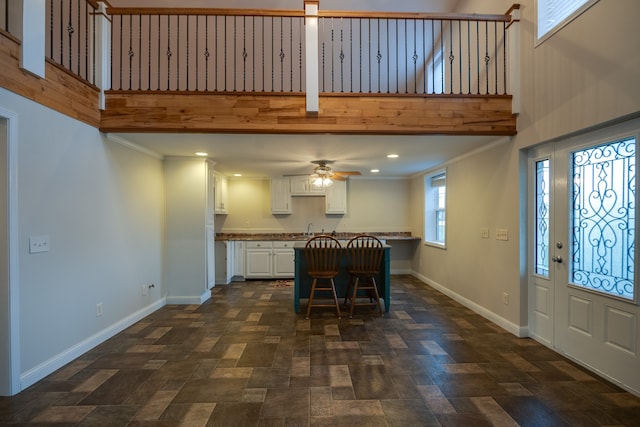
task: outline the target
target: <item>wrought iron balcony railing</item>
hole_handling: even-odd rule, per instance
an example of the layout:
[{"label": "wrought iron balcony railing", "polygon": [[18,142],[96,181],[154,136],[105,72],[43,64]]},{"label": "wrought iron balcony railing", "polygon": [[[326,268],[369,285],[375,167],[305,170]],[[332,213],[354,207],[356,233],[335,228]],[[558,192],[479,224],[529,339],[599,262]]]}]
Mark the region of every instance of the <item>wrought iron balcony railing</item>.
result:
[{"label": "wrought iron balcony railing", "polygon": [[[243,12],[235,10],[196,10],[108,9],[112,17],[112,89],[144,91],[305,92],[305,37],[303,12],[295,11],[275,11],[268,13]],[[510,16],[438,15],[356,14],[320,13],[318,27],[320,92],[412,94],[464,94],[495,95],[507,93],[507,64],[506,31]]]}]

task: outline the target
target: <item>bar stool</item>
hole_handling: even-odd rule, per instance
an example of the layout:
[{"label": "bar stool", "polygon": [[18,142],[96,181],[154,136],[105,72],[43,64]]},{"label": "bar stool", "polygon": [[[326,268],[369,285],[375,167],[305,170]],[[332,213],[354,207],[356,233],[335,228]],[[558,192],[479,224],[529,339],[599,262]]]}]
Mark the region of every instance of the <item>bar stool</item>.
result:
[{"label": "bar stool", "polygon": [[[348,243],[346,248],[348,263],[348,269],[350,276],[344,303],[345,307],[350,299],[350,305],[349,318],[353,317],[354,306],[377,306],[379,314],[382,315],[380,300],[375,278],[379,273],[384,253],[383,246],[380,240],[373,236],[367,235],[360,235],[351,239]],[[368,298],[368,302],[357,302],[358,298],[364,298]],[[357,295],[360,291],[365,291],[366,295]]]},{"label": "bar stool", "polygon": [[[319,235],[308,240],[303,251],[307,266],[308,275],[313,278],[312,282],[306,314],[306,318],[309,319],[312,307],[332,307],[335,305],[338,318],[342,318],[335,288],[334,277],[338,275],[341,250],[341,246],[338,240],[330,236],[324,235]],[[313,304],[317,292],[331,292],[335,304]]]}]

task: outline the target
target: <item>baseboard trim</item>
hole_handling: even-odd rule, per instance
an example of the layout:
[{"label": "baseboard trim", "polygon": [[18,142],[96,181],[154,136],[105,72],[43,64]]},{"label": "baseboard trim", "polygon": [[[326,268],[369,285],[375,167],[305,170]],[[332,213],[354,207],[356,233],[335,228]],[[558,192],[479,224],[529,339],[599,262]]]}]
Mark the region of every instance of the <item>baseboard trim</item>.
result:
[{"label": "baseboard trim", "polygon": [[410,269],[391,269],[390,272],[391,275],[413,275],[413,271]]},{"label": "baseboard trim", "polygon": [[166,304],[175,305],[199,305],[205,302],[211,298],[211,290],[206,290],[199,296],[166,296]]},{"label": "baseboard trim", "polygon": [[508,320],[464,297],[452,291],[446,287],[427,277],[413,271],[412,275],[419,280],[463,305],[518,337],[528,337],[528,326],[520,326]]},{"label": "baseboard trim", "polygon": [[69,348],[55,356],[20,375],[20,391],[24,390],[82,355],[127,328],[166,305],[166,300],[163,298],[124,318],[107,328]]}]

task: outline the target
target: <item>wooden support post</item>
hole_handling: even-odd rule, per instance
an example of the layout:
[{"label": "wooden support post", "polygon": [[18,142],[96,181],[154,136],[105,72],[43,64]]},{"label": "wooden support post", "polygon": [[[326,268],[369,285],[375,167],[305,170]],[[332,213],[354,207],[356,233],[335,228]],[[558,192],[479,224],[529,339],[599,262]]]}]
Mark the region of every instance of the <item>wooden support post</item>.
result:
[{"label": "wooden support post", "polygon": [[317,114],[319,110],[319,82],[318,59],[318,13],[319,1],[310,1],[305,1],[305,36],[306,58],[306,108],[307,114]]},{"label": "wooden support post", "polygon": [[45,0],[23,0],[20,2],[12,3],[12,5],[16,4],[22,7],[21,16],[21,27],[18,32],[21,44],[20,67],[25,70],[41,78],[45,78]]}]

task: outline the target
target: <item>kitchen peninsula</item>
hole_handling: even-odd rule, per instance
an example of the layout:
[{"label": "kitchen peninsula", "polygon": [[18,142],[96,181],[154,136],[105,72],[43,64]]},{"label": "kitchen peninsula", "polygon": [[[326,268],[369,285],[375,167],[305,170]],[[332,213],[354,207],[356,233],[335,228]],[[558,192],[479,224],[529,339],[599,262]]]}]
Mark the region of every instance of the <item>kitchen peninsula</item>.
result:
[{"label": "kitchen peninsula", "polygon": [[[294,247],[303,245],[310,236],[303,233],[283,232],[281,233],[219,233],[215,234],[216,254],[216,284],[227,284],[234,280],[257,279],[290,279],[295,277],[295,256]],[[402,257],[401,263],[408,263],[417,244],[421,237],[412,236],[410,232],[374,232],[369,234],[374,235],[384,243],[389,244],[388,255],[391,264],[387,267],[390,274],[395,258]],[[350,239],[362,233],[354,232],[339,232],[334,236],[345,246]],[[405,272],[401,269],[399,273]]]},{"label": "kitchen peninsula", "polygon": [[[306,262],[303,251],[305,244],[303,241],[294,246],[295,253],[294,306],[295,311],[299,312],[300,300],[309,298],[312,281],[312,278],[308,275]],[[390,305],[390,246],[385,244],[383,247],[384,253],[382,264],[379,273],[375,278],[376,284],[380,298],[384,300],[384,311],[388,313]],[[349,282],[348,263],[346,248],[342,247],[341,252],[338,275],[334,278],[334,282],[338,299],[341,304],[345,297],[347,290],[347,286]]]}]

